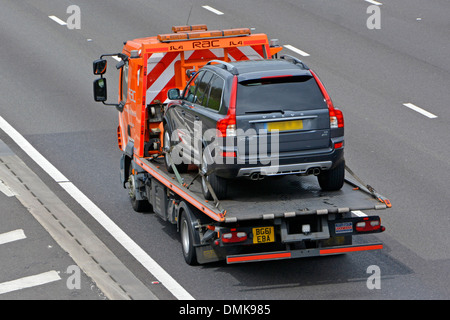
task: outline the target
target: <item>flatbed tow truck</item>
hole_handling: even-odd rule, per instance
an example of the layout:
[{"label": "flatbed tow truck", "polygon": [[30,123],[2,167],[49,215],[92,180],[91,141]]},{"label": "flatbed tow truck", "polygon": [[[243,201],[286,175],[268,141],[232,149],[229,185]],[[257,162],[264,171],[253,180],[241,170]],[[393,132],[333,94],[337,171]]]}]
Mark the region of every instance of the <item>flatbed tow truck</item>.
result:
[{"label": "flatbed tow truck", "polygon": [[[201,173],[195,165],[190,165],[187,173],[181,173],[173,166],[174,173],[169,173],[164,164],[164,158],[170,154],[162,145],[164,130],[164,107],[170,100],[166,97],[170,88],[183,90],[191,75],[212,60],[232,61],[275,58],[282,48],[264,34],[252,34],[251,30],[246,28],[208,31],[205,25],[173,27],[172,33],[127,41],[121,53],[105,54],[93,62],[94,75],[101,75],[94,82],[94,99],[106,105],[113,106],[119,111],[119,125],[117,129],[118,145],[122,153],[120,164],[121,182],[128,191],[132,206],[135,211],[146,211],[151,210],[163,220],[175,225],[180,233],[182,251],[187,264],[202,264],[222,260],[229,264],[273,260],[332,255],[353,252],[382,249],[383,243],[353,244],[354,236],[384,232],[378,212],[391,207],[390,201],[365,184],[347,167],[345,184],[341,190],[328,192],[322,191],[312,176],[289,175],[280,177],[269,177],[262,181],[240,180],[231,181],[228,188],[229,192],[227,199],[208,201],[203,197],[200,177]],[[116,67],[120,69],[119,98],[117,104],[107,103],[106,80],[103,76],[106,72],[107,56],[113,56],[120,61]]]}]

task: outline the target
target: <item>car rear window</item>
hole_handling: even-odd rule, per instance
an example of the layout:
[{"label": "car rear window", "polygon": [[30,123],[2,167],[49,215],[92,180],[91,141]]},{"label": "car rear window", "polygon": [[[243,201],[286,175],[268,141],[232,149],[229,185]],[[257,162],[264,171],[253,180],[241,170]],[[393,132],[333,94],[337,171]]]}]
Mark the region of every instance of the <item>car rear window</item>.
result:
[{"label": "car rear window", "polygon": [[249,80],[239,82],[237,96],[236,113],[240,115],[251,113],[266,112],[274,112],[283,110],[296,111],[313,110],[318,109],[327,108],[323,95],[315,80],[312,76],[289,76],[285,77],[278,77]]}]

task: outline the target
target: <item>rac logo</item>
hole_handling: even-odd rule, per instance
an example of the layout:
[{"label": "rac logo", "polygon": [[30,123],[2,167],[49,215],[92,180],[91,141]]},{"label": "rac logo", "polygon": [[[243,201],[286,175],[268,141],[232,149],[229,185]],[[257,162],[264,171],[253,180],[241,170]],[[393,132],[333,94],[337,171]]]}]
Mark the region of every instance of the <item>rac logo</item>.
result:
[{"label": "rac logo", "polygon": [[220,47],[219,42],[219,40],[205,40],[201,41],[194,41],[192,44],[193,49],[196,49]]}]

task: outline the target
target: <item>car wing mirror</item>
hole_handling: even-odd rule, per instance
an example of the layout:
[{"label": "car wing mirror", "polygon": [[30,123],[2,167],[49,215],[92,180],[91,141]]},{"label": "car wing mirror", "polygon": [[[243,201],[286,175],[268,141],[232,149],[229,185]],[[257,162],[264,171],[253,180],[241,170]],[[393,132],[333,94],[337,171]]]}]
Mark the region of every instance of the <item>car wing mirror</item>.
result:
[{"label": "car wing mirror", "polygon": [[173,88],[175,89],[169,89],[168,92],[168,99],[173,100],[181,99],[180,98],[180,90],[177,88]]}]

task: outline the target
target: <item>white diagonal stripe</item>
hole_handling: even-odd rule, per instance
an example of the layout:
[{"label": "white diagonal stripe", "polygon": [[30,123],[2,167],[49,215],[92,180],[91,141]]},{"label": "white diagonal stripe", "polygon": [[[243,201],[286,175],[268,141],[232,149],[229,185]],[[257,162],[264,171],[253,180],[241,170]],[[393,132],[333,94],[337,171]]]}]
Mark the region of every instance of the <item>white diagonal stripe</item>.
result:
[{"label": "white diagonal stripe", "polygon": [[4,193],[6,196],[11,197],[15,196],[17,194],[15,193],[7,186],[3,183],[4,182],[0,180],[0,192]]},{"label": "white diagonal stripe", "polygon": [[0,295],[6,293],[23,289],[37,286],[56,281],[61,280],[59,274],[55,271],[51,271],[43,273],[37,275],[26,277],[11,281],[0,283]]},{"label": "white diagonal stripe", "polygon": [[0,234],[0,245],[3,244],[19,240],[23,239],[27,238],[26,237],[23,230],[22,229],[18,229],[18,230],[11,231],[6,233]]}]

